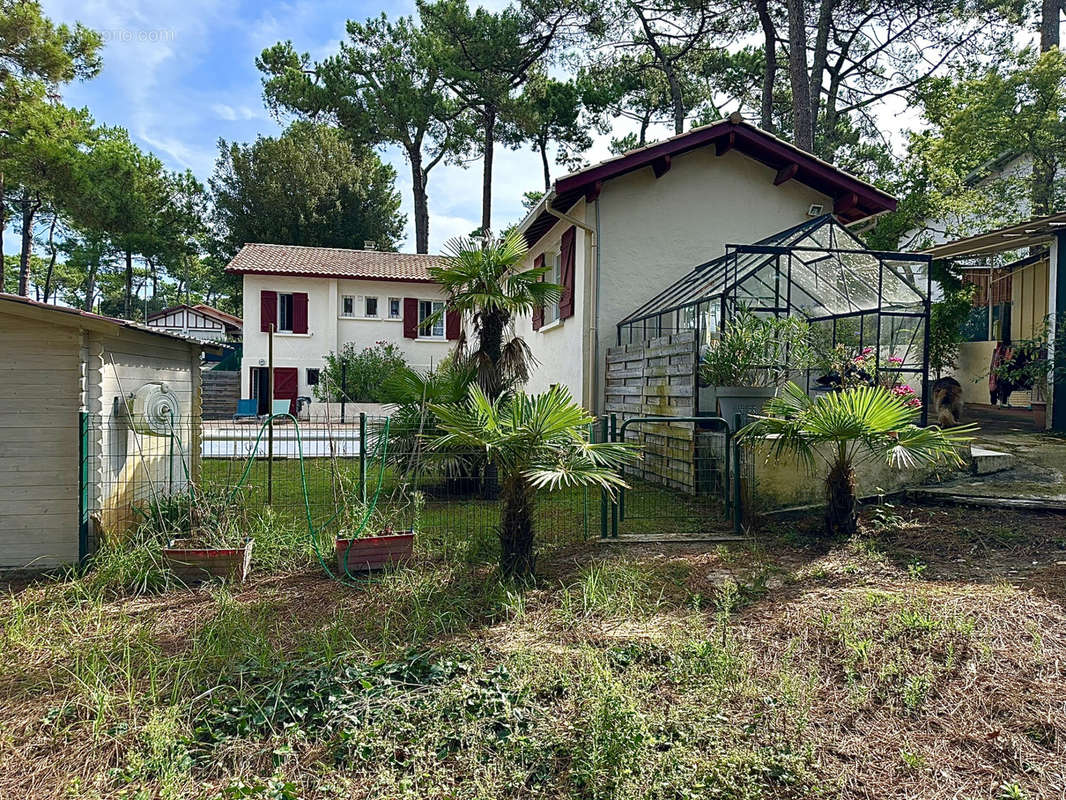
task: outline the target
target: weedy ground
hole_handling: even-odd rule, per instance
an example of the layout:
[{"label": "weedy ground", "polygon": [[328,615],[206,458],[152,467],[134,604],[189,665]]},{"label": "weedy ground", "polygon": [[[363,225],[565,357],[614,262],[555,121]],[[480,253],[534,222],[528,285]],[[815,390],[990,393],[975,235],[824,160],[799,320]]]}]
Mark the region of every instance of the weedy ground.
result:
[{"label": "weedy ground", "polygon": [[352,589],[332,582],[311,564],[301,530],[277,519],[256,531],[258,571],[244,586],[189,589],[168,582],[150,553],[132,547],[111,553],[88,575],[13,581],[0,610],[0,798],[737,798],[1062,798],[1066,789],[1066,517],[998,511],[880,506],[865,511],[861,536],[831,543],[817,536],[817,520],[765,525],[749,547],[614,546],[559,540],[542,530],[538,582],[524,587],[496,580],[490,546],[436,540],[419,545],[417,564]]}]

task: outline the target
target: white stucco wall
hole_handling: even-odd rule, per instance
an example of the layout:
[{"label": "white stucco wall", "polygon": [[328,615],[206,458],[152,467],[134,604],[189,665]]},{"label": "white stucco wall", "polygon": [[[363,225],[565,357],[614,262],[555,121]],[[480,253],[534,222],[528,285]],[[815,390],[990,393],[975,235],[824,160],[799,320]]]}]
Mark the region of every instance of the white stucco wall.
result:
[{"label": "white stucco wall", "polygon": [[[243,290],[244,328],[243,339],[244,345],[241,369],[241,397],[251,397],[251,368],[267,364],[269,335],[260,330],[260,295],[262,291],[308,293],[308,334],[276,333],[274,337],[274,367],[297,367],[299,371],[299,394],[314,397],[313,388],[307,384],[307,368],[322,368],[325,355],[336,351],[348,341],[364,347],[380,340],[392,342],[400,348],[410,366],[416,369],[427,369],[441,361],[455,344],[444,339],[404,339],[402,320],[402,298],[412,297],[422,300],[444,300],[444,294],[438,285],[421,282],[344,280],[266,275],[245,275]],[[377,319],[360,317],[362,310],[357,301],[355,318],[341,317],[341,297],[345,295],[378,297],[378,315]],[[388,301],[390,297],[401,298],[401,319],[388,319]]]},{"label": "white stucco wall", "polygon": [[[575,229],[574,315],[568,318],[544,325],[537,331],[532,330],[532,319],[528,314],[515,321],[515,333],[525,339],[539,364],[525,389],[532,393],[543,392],[555,384],[565,385],[577,401],[584,402],[582,380],[587,337],[585,326],[588,318],[583,313],[588,295],[587,285],[590,251],[589,236],[580,228]],[[545,264],[551,265],[554,254],[559,253],[561,236],[573,224],[568,221],[560,221],[529,251],[526,266],[531,268],[537,255],[545,255]],[[567,213],[583,221],[586,213],[585,203],[582,199]],[[551,279],[550,272],[545,279]]]},{"label": "white stucco wall", "polygon": [[[808,219],[808,210],[814,202],[831,211],[832,199],[794,180],[774,187],[775,170],[734,151],[717,157],[713,147],[704,147],[673,158],[671,169],[657,180],[650,166],[605,182],[598,200],[585,207],[584,200],[568,212],[595,227],[597,204],[599,208],[598,248],[599,252],[598,298],[589,298],[586,268],[593,269],[591,256],[586,266],[587,238],[578,230],[577,285],[580,291],[574,317],[563,326],[577,329],[559,337],[553,329],[528,337],[541,366],[530,388],[537,389],[559,381],[575,387],[582,385],[582,359],[576,350],[579,332],[584,331],[583,350],[593,347],[586,314],[594,318],[598,346],[589,363],[597,368],[594,396],[584,398],[594,411],[601,410],[606,349],[616,343],[616,323],[696,266],[724,253],[726,243],[748,244]],[[570,223],[560,223],[531,249],[527,267],[538,252],[557,246],[558,238]],[[529,319],[520,322],[519,330],[530,331]]]}]

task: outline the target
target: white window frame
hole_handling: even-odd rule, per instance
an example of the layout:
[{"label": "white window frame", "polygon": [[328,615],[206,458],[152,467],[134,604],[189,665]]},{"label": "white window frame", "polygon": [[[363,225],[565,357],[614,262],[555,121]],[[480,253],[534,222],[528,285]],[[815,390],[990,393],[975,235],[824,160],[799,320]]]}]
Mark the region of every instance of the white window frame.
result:
[{"label": "white window frame", "polygon": [[[561,285],[562,279],[561,252],[556,252],[549,255],[551,265],[551,269],[546,273],[546,280],[557,285]],[[560,303],[562,298],[554,302],[546,305],[544,308],[544,314],[543,325],[548,326],[559,322],[561,317]]]},{"label": "white window frame", "polygon": [[[445,304],[443,300],[428,300],[420,299],[418,302],[418,338],[423,339],[446,339],[446,327],[444,315],[435,323],[431,332],[427,333],[423,331],[423,320],[443,309]],[[429,307],[429,313],[425,314],[423,312],[426,305]]]},{"label": "white window frame", "polygon": [[[388,319],[394,320],[398,320],[402,319],[402,299],[398,297],[388,297]],[[395,304],[395,313],[393,310],[393,304]]]},{"label": "white window frame", "polygon": [[[365,296],[362,298],[363,304],[363,316],[370,319],[379,319],[379,296]],[[374,308],[374,312],[370,313],[369,303],[373,300]]]},{"label": "white window frame", "polygon": [[[346,318],[355,317],[355,304],[356,298],[352,295],[341,295],[340,316]],[[346,310],[345,305],[347,301],[350,301],[351,306],[351,310]]]},{"label": "white window frame", "polygon": [[[293,327],[294,307],[294,293],[278,293],[277,298],[277,322],[276,331],[283,333],[292,333],[294,329]],[[288,299],[289,309],[289,313],[288,328],[283,323],[283,318],[286,297]]]}]

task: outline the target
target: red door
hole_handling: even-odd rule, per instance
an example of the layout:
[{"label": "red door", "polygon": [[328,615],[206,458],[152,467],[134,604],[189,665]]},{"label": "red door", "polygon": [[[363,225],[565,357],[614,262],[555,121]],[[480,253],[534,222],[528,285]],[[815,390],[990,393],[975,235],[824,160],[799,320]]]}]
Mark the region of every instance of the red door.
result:
[{"label": "red door", "polygon": [[289,413],[296,415],[296,401],[298,394],[298,368],[290,368],[274,367],[274,399],[286,399],[290,400]]}]

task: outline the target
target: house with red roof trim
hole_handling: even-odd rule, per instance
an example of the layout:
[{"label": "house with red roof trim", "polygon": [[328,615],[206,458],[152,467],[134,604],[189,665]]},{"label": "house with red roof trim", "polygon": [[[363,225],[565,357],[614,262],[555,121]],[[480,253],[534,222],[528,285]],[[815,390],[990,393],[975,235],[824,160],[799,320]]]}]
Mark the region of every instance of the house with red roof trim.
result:
[{"label": "house with red roof trim", "polygon": [[632,151],[560,178],[519,225],[529,247],[526,267],[548,266],[547,278],[565,287],[561,301],[516,322],[516,327],[541,365],[527,388],[534,392],[562,383],[589,409],[601,413],[604,407],[604,374],[607,348],[616,344],[617,325],[628,315],[697,266],[725,253],[726,244],[749,244],[828,212],[847,225],[896,208],[896,199],[872,185],[734,116]]},{"label": "house with red roof trim", "polygon": [[362,348],[383,340],[397,345],[412,368],[428,369],[442,361],[460,334],[460,320],[455,314],[426,322],[444,306],[444,293],[430,277],[429,267],[443,263],[441,256],[354,249],[247,243],[227,266],[227,271],[243,277],[244,320],[241,395],[259,399],[261,413],[268,409],[268,341],[273,327],[274,375],[274,398],[294,400],[300,396],[313,397],[326,356],[351,342]]}]

